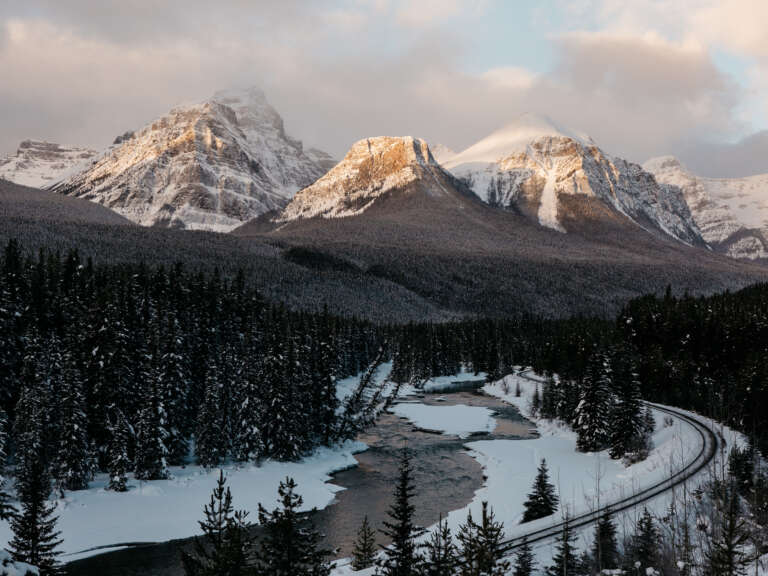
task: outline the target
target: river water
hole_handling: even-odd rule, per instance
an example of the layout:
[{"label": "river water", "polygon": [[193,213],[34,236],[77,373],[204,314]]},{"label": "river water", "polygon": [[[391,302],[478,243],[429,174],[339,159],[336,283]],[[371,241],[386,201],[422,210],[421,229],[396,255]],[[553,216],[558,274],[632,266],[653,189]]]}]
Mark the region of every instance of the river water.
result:
[{"label": "river water", "polygon": [[[358,438],[370,448],[356,455],[358,466],[335,473],[332,482],[346,489],[338,493],[333,504],[313,514],[312,520],[325,536],[324,544],[338,558],[348,556],[352,549],[357,531],[366,513],[373,528],[379,529],[386,518],[398,472],[400,453],[406,443],[412,455],[413,475],[416,488],[415,503],[417,524],[426,526],[436,523],[441,514],[466,506],[483,483],[482,467],[466,452],[465,443],[477,439],[531,438],[533,425],[522,417],[515,408],[479,391],[458,391],[407,397],[409,401],[417,401],[430,405],[462,405],[486,407],[494,411],[497,427],[490,433],[475,434],[466,439],[419,429],[412,423],[391,413],[384,413],[377,421],[376,426]],[[179,561],[179,550],[189,545],[188,539],[110,552],[68,564],[69,575],[125,576],[161,574],[171,576],[183,574]],[[379,543],[387,544],[379,534]]]}]

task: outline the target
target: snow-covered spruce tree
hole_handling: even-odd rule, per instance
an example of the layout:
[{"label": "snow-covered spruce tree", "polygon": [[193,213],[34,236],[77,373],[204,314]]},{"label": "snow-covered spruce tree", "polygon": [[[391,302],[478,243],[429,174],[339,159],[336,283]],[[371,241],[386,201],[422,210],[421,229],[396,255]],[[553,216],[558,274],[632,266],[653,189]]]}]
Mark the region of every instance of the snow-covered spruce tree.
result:
[{"label": "snow-covered spruce tree", "polygon": [[188,437],[190,430],[188,423],[188,394],[190,389],[189,368],[187,359],[182,352],[184,347],[184,343],[175,315],[169,315],[166,329],[160,340],[160,349],[157,359],[159,365],[156,369],[155,373],[158,379],[158,387],[162,403],[165,409],[166,419],[165,429],[167,435],[165,443],[167,448],[169,465],[182,465],[189,452]]},{"label": "snow-covered spruce tree", "polygon": [[616,535],[617,529],[612,517],[610,511],[606,511],[598,520],[595,526],[595,532],[592,550],[592,557],[594,565],[594,572],[600,573],[605,569],[613,570],[619,567],[619,553]]},{"label": "snow-covered spruce tree", "polygon": [[262,424],[266,419],[266,413],[263,406],[263,394],[258,377],[259,363],[255,362],[244,367],[236,381],[237,388],[235,392],[233,401],[232,452],[234,459],[240,462],[257,461],[264,455],[265,451]]},{"label": "snow-covered spruce tree", "polygon": [[137,427],[135,456],[134,461],[136,478],[142,480],[156,480],[168,478],[167,459],[167,450],[165,444],[167,434],[164,426],[165,422],[165,411],[154,379],[147,384],[144,394],[143,405],[140,412]]},{"label": "snow-covered spruce tree", "polygon": [[526,537],[524,537],[522,543],[515,551],[515,560],[513,572],[513,576],[532,576],[535,561],[530,543],[528,542]]},{"label": "snow-covered spruce tree", "polygon": [[4,410],[0,406],[0,521],[5,521],[10,519],[15,509],[10,501],[10,497],[6,489],[5,467],[7,459],[7,454],[6,449],[8,437],[7,433],[8,427],[8,423],[7,416]]},{"label": "snow-covered spruce tree", "polygon": [[418,551],[417,539],[424,534],[425,530],[414,523],[415,506],[412,502],[415,492],[410,450],[404,446],[401,453],[398,478],[395,486],[394,500],[388,512],[389,520],[384,521],[384,527],[381,531],[384,536],[391,540],[391,544],[384,548],[384,557],[380,563],[380,569],[382,576],[418,576],[423,560]]},{"label": "snow-covered spruce tree", "polygon": [[621,348],[612,356],[612,375],[613,385],[616,395],[616,401],[610,413],[609,421],[610,429],[610,456],[615,459],[619,459],[631,454],[631,460],[637,460],[645,452],[644,439],[644,424],[640,390],[640,384],[633,360],[626,349]]},{"label": "snow-covered spruce tree", "polygon": [[571,529],[568,516],[564,519],[562,530],[556,541],[555,553],[552,559],[552,564],[546,568],[545,573],[549,576],[582,576],[585,572],[584,567],[578,556],[578,550],[576,546],[576,535]]},{"label": "snow-covered spruce tree", "polygon": [[[56,529],[57,518],[55,514],[56,505],[47,502],[51,492],[51,478],[42,448],[42,435],[34,427],[26,431],[23,444],[24,456],[19,458],[16,474],[16,490],[21,509],[12,517],[11,524],[13,536],[9,544],[9,549],[14,560],[31,564],[39,568],[41,576],[48,576],[55,573],[58,553],[57,548],[62,542],[59,538],[60,533]],[[20,415],[21,419],[26,417],[25,413]]]},{"label": "snow-covered spruce tree", "polygon": [[538,468],[532,491],[524,504],[525,511],[522,521],[524,523],[551,515],[557,510],[559,500],[554,487],[550,480],[546,460],[543,458]]},{"label": "snow-covered spruce tree", "polygon": [[117,492],[123,492],[127,491],[127,473],[131,467],[131,463],[128,454],[128,446],[130,435],[130,431],[124,417],[120,411],[117,412],[110,427],[111,437],[109,443],[107,454],[108,462],[107,470],[109,475],[108,489]]},{"label": "snow-covered spruce tree", "polygon": [[212,362],[208,367],[205,383],[205,390],[203,400],[198,417],[195,449],[198,464],[206,468],[213,468],[219,465],[226,455],[225,440],[222,433],[224,426],[223,401],[217,366]]},{"label": "snow-covered spruce tree", "polygon": [[607,444],[609,439],[608,418],[613,404],[610,385],[610,370],[607,358],[603,353],[595,353],[589,361],[584,379],[582,383],[580,400],[575,412],[573,427],[577,435],[577,449],[582,452],[592,452],[602,450]]},{"label": "snow-covered spruce tree", "polygon": [[309,520],[299,516],[298,511],[303,501],[302,497],[296,493],[296,482],[291,478],[287,478],[279,485],[278,493],[281,506],[269,512],[260,503],[258,514],[259,523],[265,532],[258,552],[256,573],[262,576],[328,576],[332,567],[327,560],[329,552],[319,547],[320,535],[314,528],[305,526]]},{"label": "snow-covered spruce tree", "polygon": [[373,566],[375,562],[376,551],[375,532],[370,525],[367,514],[365,515],[362,523],[358,531],[357,536],[352,554],[352,566],[354,570],[359,571]]},{"label": "snow-covered spruce tree", "polygon": [[247,511],[234,511],[230,488],[226,486],[226,480],[222,470],[208,504],[204,506],[204,519],[198,522],[204,535],[195,539],[192,552],[182,551],[182,563],[187,576],[248,576],[253,574],[250,559],[251,548],[253,540],[249,532],[250,525],[247,521]]},{"label": "snow-covered spruce tree", "polygon": [[59,416],[59,439],[55,465],[55,481],[60,490],[82,490],[87,488],[92,475],[90,456],[90,444],[87,436],[88,420],[85,411],[85,403],[80,374],[69,361],[64,365],[70,367],[63,370],[62,393]]},{"label": "snow-covered spruce tree", "polygon": [[422,576],[453,576],[456,572],[458,560],[458,552],[446,519],[444,520],[441,515],[436,528],[431,534],[429,539],[424,545],[425,555]]},{"label": "snow-covered spruce tree", "polygon": [[322,315],[315,321],[310,350],[313,405],[315,409],[316,433],[320,441],[325,445],[330,445],[336,434],[337,410],[339,403],[336,392],[336,354],[334,348],[327,306]]}]

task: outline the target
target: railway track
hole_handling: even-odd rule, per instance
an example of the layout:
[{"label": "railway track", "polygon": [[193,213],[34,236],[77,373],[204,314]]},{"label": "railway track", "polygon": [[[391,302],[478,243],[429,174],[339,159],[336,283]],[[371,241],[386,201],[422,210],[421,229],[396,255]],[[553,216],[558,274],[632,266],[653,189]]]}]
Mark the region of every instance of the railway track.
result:
[{"label": "railway track", "polygon": [[[668,477],[635,493],[629,497],[612,503],[590,512],[572,516],[567,522],[571,529],[575,529],[593,524],[601,517],[607,514],[614,514],[637,507],[684,483],[695,476],[710,464],[715,457],[722,438],[700,421],[686,413],[677,409],[648,402],[643,402],[659,411],[671,415],[685,422],[695,429],[701,438],[701,449],[691,461]],[[525,540],[529,544],[540,543],[556,537],[561,534],[566,521],[560,521],[547,527],[529,532],[504,541],[503,548],[506,553],[522,545]],[[528,380],[541,383],[521,372],[520,376]]]}]

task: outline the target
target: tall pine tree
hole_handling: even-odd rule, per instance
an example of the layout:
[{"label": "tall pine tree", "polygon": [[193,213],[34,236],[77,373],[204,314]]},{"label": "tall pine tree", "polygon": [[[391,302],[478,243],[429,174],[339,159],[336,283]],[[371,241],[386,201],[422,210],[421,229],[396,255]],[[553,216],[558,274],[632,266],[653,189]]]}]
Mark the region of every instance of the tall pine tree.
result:
[{"label": "tall pine tree", "polygon": [[299,516],[298,511],[303,501],[302,497],[295,492],[296,484],[293,479],[288,478],[279,485],[278,493],[281,506],[270,512],[259,504],[259,524],[263,527],[264,537],[258,554],[257,573],[261,576],[326,576],[330,574],[331,566],[326,559],[330,552],[319,548],[320,536],[314,528],[305,526],[309,520]]},{"label": "tall pine tree", "polygon": [[234,510],[230,488],[226,486],[226,479],[221,469],[219,477],[208,504],[204,508],[204,519],[199,524],[203,532],[203,537],[195,539],[192,552],[182,552],[182,562],[187,576],[246,576],[253,573],[249,555],[252,543],[247,520],[247,512]]},{"label": "tall pine tree", "polygon": [[424,534],[425,530],[414,523],[415,506],[412,502],[415,492],[414,482],[412,475],[411,456],[407,447],[403,447],[401,454],[398,479],[396,483],[393,502],[388,512],[389,520],[384,522],[384,528],[380,531],[391,541],[390,545],[384,548],[384,558],[381,563],[381,571],[384,576],[417,576],[421,567],[422,559],[418,552],[417,539]]}]

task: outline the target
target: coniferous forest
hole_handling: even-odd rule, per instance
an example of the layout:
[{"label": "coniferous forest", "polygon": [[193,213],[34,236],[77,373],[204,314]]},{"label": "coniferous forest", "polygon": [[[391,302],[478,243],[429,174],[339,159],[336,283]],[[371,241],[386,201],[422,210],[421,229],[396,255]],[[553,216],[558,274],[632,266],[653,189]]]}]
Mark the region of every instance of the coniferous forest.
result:
[{"label": "coniferous forest", "polygon": [[[741,430],[764,452],[768,444],[765,407],[768,396],[768,284],[708,297],[649,296],[630,301],[615,321],[590,318],[550,320],[521,315],[515,318],[473,318],[443,323],[384,325],[327,313],[293,310],[266,300],[239,274],[231,276],[185,269],[180,263],[167,268],[142,264],[96,265],[73,250],[65,254],[43,250],[33,255],[13,240],[4,247],[0,261],[0,435],[4,465],[13,465],[20,510],[11,509],[6,492],[0,489],[0,515],[11,520],[16,538],[9,544],[15,559],[35,563],[47,574],[53,567],[60,538],[49,493],[85,489],[96,472],[108,472],[110,491],[125,491],[128,473],[141,480],[165,479],[170,465],[195,463],[210,469],[227,462],[259,462],[265,459],[295,461],[318,447],[356,437],[387,404],[387,392],[373,382],[373,371],[384,361],[392,361],[391,380],[416,385],[432,377],[468,371],[485,372],[492,381],[524,365],[547,378],[534,400],[539,415],[566,421],[578,434],[577,448],[586,452],[608,448],[613,458],[643,459],[653,425],[640,400],[646,399],[695,410]],[[548,485],[543,462],[531,498],[530,520],[557,511],[557,497],[549,492],[546,505],[538,505]],[[408,527],[404,537],[394,521],[384,532],[394,540],[402,536],[403,559],[390,559],[384,573],[398,573],[400,563],[408,564],[416,527]],[[356,554],[361,565],[373,557],[373,528],[364,526]],[[428,556],[454,555],[451,535],[435,532]],[[737,453],[731,467],[744,483],[750,481],[753,453]],[[394,520],[409,512],[410,479],[402,478]],[[361,374],[357,390],[342,402],[336,390],[339,379]],[[297,507],[296,487],[287,482],[280,493],[287,508]],[[490,517],[466,524],[473,529],[501,530]],[[222,483],[211,505],[232,508]],[[284,517],[264,510],[260,515],[267,525]],[[205,562],[207,547],[186,563]],[[524,549],[517,563],[525,568],[531,562]],[[569,534],[560,543],[567,564]],[[326,567],[320,555],[306,560]],[[232,527],[245,520],[232,516]]]}]

